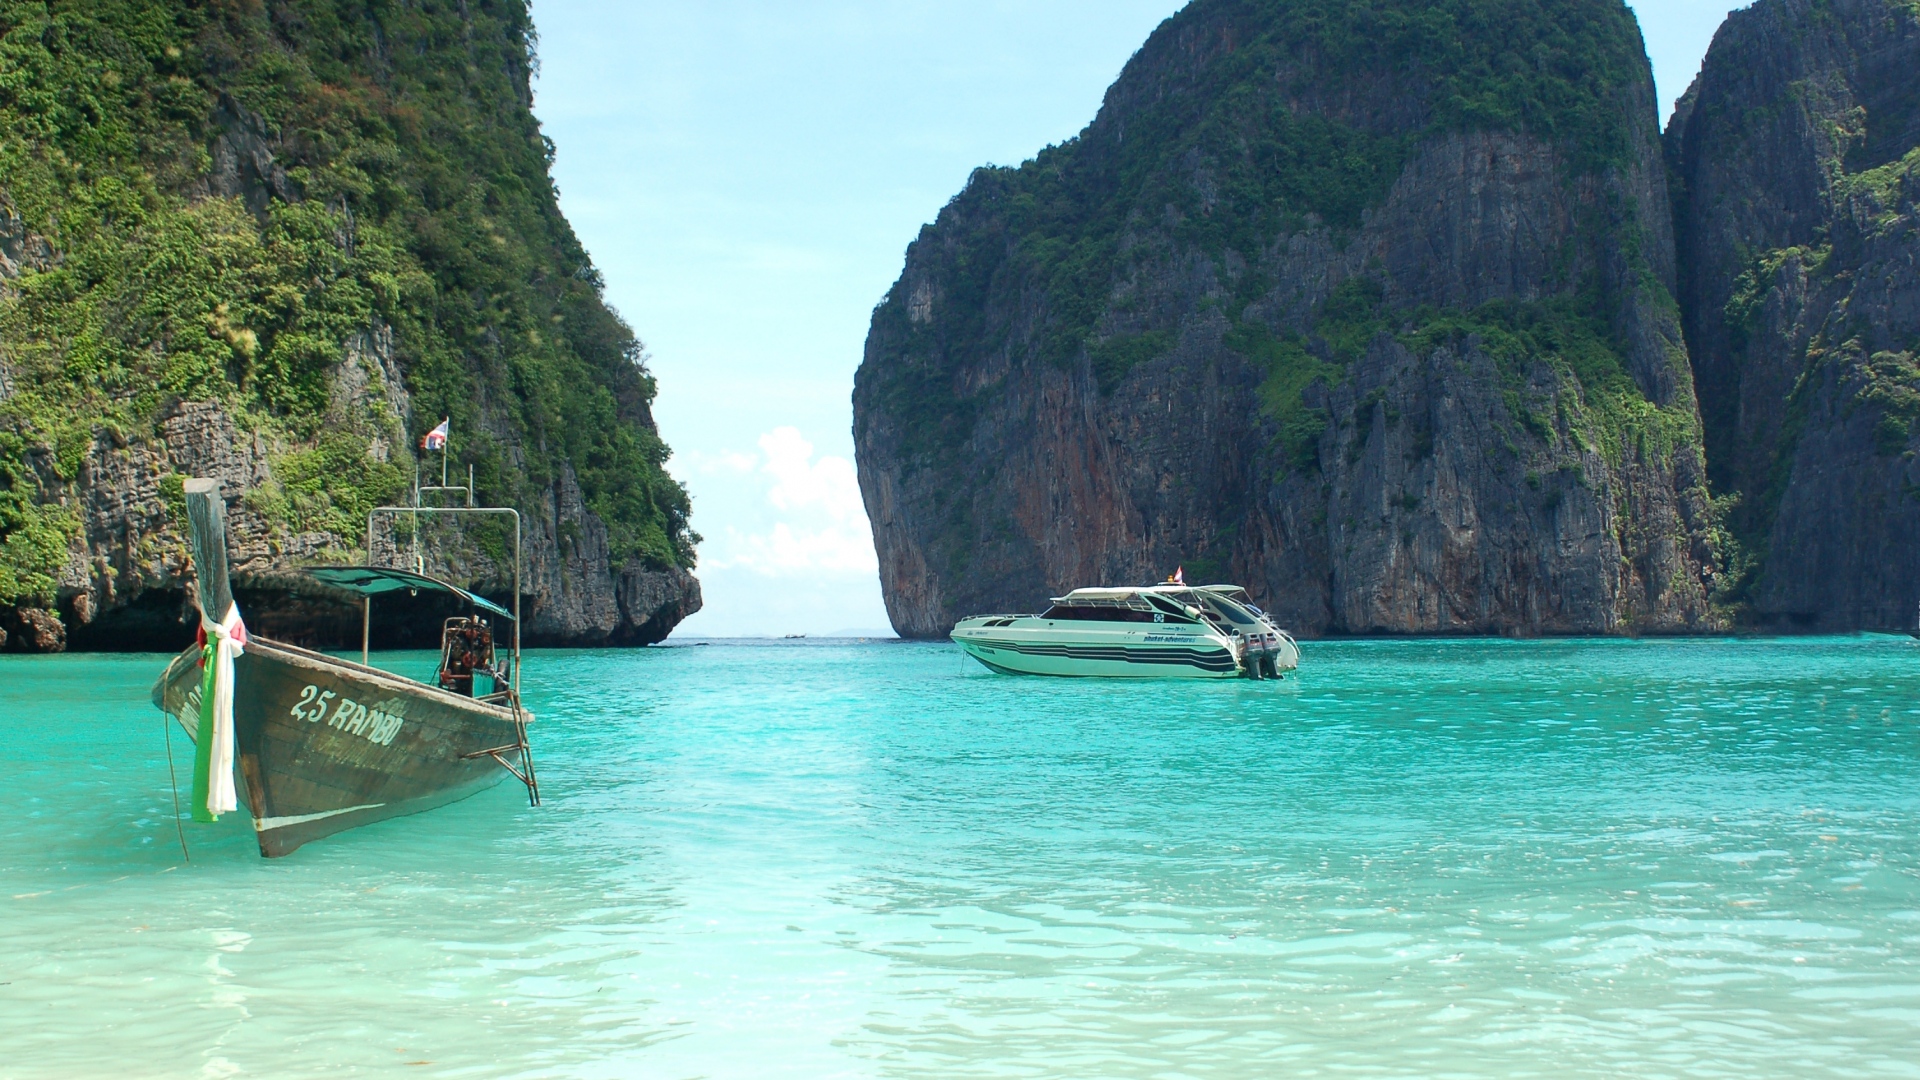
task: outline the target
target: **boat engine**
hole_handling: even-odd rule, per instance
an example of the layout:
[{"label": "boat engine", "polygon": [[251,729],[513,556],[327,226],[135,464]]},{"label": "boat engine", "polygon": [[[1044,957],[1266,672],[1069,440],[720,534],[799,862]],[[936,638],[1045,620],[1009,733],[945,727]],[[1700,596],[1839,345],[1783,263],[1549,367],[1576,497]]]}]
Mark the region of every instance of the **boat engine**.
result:
[{"label": "boat engine", "polygon": [[484,621],[475,617],[448,618],[443,625],[442,654],[437,683],[443,690],[469,697],[474,696],[475,671],[490,672],[494,669],[494,648],[491,627]]}]

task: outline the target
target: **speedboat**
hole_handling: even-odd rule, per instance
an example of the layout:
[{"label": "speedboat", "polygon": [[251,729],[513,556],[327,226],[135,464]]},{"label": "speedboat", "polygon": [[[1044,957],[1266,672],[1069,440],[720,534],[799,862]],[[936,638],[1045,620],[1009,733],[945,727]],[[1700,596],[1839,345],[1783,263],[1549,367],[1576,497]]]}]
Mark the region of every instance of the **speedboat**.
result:
[{"label": "speedboat", "polygon": [[1298,667],[1297,642],[1249,600],[1245,589],[1229,585],[1195,586],[1171,582],[1157,586],[1078,589],[1054,600],[1043,614],[975,616],[959,621],[952,632],[951,639],[987,667],[999,673],[1091,677],[1278,678]]}]

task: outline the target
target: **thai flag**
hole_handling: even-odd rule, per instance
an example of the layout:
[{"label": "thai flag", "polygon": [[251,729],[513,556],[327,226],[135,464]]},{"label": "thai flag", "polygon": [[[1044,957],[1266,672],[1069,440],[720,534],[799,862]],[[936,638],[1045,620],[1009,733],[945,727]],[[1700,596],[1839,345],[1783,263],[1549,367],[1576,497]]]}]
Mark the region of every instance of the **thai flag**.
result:
[{"label": "thai flag", "polygon": [[421,441],[421,448],[429,451],[436,450],[444,450],[449,436],[450,418],[447,418],[425,435]]},{"label": "thai flag", "polygon": [[1177,567],[1175,573],[1170,580],[1172,583],[1185,585],[1183,567]]}]

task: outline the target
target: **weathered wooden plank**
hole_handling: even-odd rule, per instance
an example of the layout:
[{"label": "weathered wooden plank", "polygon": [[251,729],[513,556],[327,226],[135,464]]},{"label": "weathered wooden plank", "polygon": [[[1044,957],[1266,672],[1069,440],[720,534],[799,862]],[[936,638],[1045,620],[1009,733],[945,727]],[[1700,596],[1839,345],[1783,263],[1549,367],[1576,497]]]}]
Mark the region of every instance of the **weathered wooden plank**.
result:
[{"label": "weathered wooden plank", "polygon": [[225,506],[218,479],[193,478],[186,480],[183,486],[189,519],[193,563],[197,580],[196,599],[204,616],[215,623],[223,619],[232,603],[225,532]]}]

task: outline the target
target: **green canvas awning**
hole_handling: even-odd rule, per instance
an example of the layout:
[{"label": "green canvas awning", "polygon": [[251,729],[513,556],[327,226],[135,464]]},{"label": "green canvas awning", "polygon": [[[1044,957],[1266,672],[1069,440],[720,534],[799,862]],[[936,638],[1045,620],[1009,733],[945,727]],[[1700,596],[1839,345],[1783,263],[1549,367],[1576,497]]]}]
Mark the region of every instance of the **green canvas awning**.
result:
[{"label": "green canvas awning", "polygon": [[445,581],[429,576],[395,568],[338,566],[306,568],[304,572],[320,582],[365,596],[405,589],[415,591],[437,591],[460,597],[476,607],[510,620],[514,618],[510,611],[493,602]]}]

